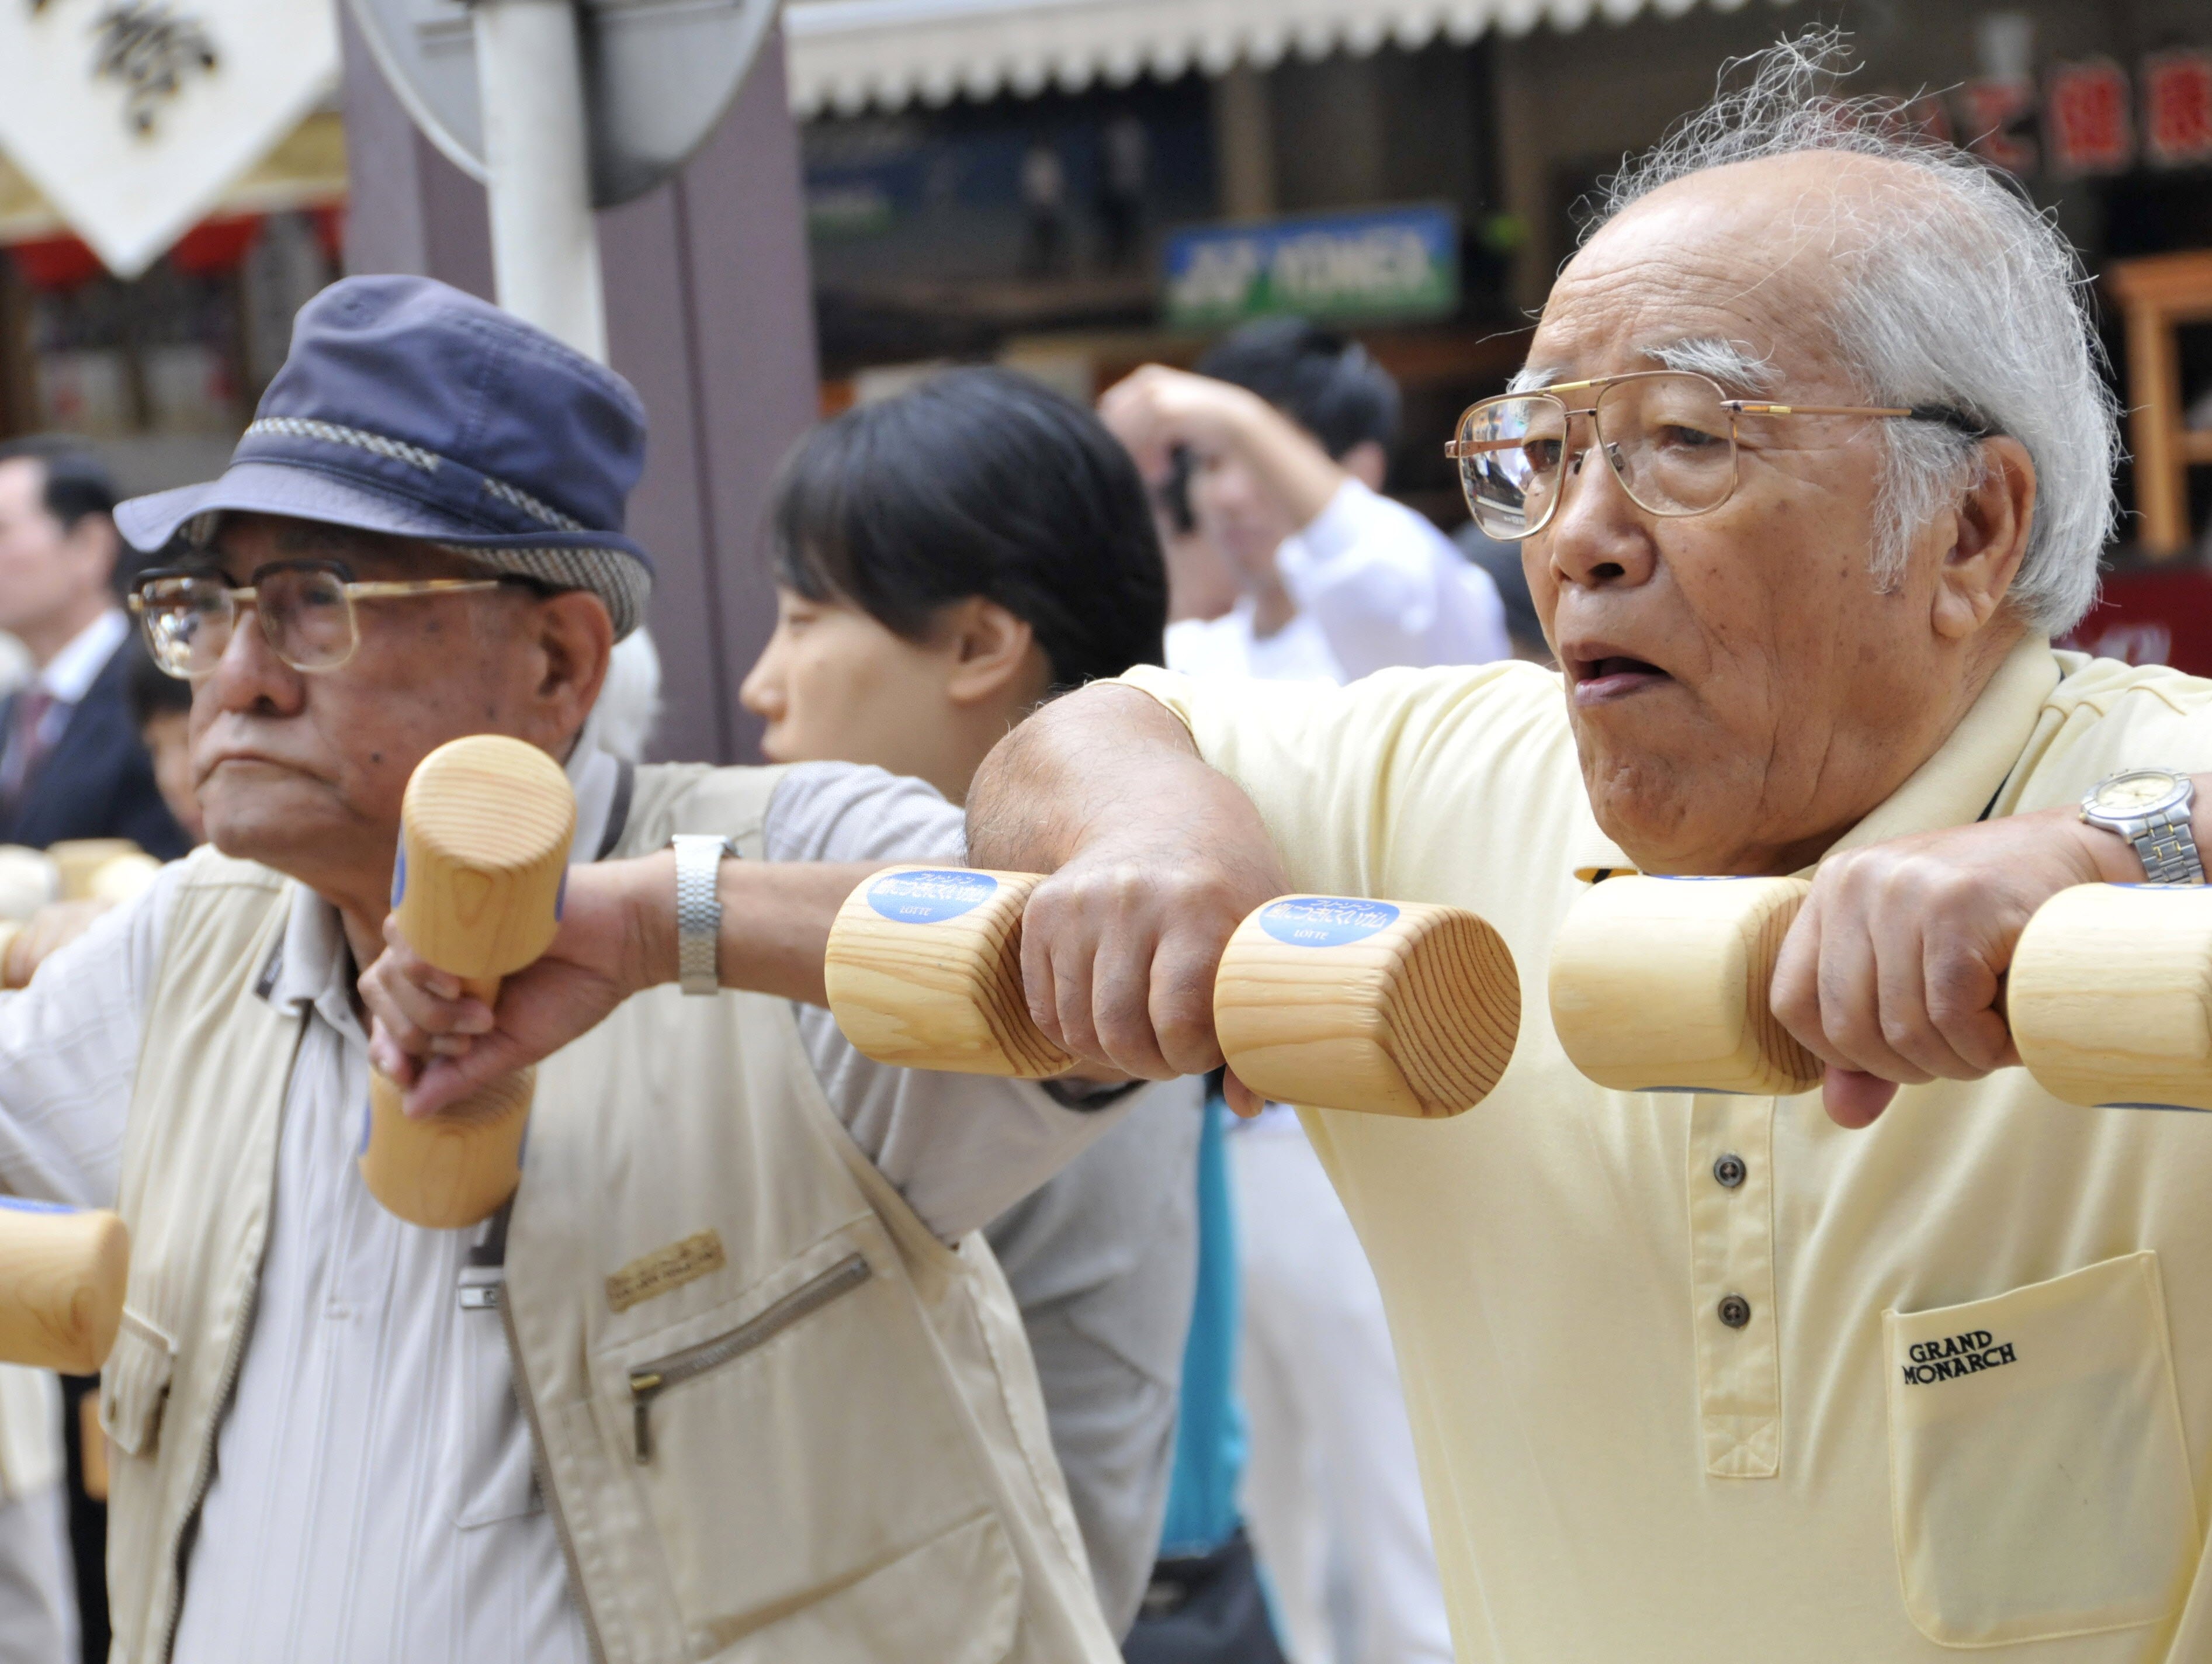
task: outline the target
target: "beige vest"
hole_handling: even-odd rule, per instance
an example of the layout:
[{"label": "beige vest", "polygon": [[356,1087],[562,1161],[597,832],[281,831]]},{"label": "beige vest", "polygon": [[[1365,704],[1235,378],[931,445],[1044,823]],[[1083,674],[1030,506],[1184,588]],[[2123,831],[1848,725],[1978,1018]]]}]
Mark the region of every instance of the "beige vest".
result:
[{"label": "beige vest", "polygon": [[[1113,1664],[1118,1653],[1099,1616],[1015,1305],[980,1235],[951,1249],[934,1239],[852,1143],[820,1092],[786,1002],[757,995],[686,999],[671,986],[639,997],[540,1068],[521,1187],[509,1220],[502,1303],[518,1387],[585,1622],[608,1664]],[[117,1445],[110,1508],[109,1573],[118,1661],[164,1660],[179,1601],[179,1572],[241,1352],[269,1217],[283,1096],[304,1018],[273,1012],[253,987],[283,926],[291,886],[266,870],[203,853],[177,892],[125,1136],[121,1205],[136,1244],[124,1332],[103,1379],[103,1417]],[[755,859],[775,770],[641,769],[617,855],[650,852],[677,829],[727,833]]]}]

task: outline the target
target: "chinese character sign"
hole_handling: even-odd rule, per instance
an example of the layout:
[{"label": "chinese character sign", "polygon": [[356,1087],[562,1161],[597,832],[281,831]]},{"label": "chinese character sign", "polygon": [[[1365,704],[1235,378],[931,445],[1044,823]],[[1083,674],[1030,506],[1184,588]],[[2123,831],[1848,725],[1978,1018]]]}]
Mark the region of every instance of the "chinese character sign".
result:
[{"label": "chinese character sign", "polygon": [[1987,79],[1968,82],[1960,91],[1963,138],[1968,148],[1992,166],[2016,173],[2026,173],[2036,168],[2039,155],[2033,137],[2033,84],[2027,80]]},{"label": "chinese character sign", "polygon": [[2126,171],[2135,159],[2130,88],[2124,70],[2109,59],[2098,58],[2054,67],[2047,79],[2045,116],[2046,143],[2053,168],[2063,176],[2115,174]]},{"label": "chinese character sign", "polygon": [[2142,79],[2144,152],[2151,164],[2166,168],[2212,163],[2212,51],[2179,51],[2153,55],[2144,60]]},{"label": "chinese character sign", "polygon": [[336,85],[339,50],[333,0],[0,0],[0,148],[117,276],[133,278],[152,263],[240,175],[258,163]]}]

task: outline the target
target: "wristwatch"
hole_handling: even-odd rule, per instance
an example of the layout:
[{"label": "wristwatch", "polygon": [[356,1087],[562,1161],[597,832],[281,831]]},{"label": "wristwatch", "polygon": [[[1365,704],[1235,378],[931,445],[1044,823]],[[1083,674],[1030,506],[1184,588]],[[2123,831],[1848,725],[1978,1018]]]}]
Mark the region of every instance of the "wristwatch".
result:
[{"label": "wristwatch", "polygon": [[2195,792],[2191,777],[2181,771],[2153,768],[2119,772],[2099,782],[2081,803],[2081,820],[2127,839],[2140,856],[2150,884],[2204,885],[2207,873],[2192,835],[2191,812]]},{"label": "wristwatch", "polygon": [[679,984],[685,995],[712,995],[720,992],[718,946],[722,910],[719,897],[718,875],[722,859],[736,853],[729,838],[717,835],[678,833],[671,837],[675,857]]}]

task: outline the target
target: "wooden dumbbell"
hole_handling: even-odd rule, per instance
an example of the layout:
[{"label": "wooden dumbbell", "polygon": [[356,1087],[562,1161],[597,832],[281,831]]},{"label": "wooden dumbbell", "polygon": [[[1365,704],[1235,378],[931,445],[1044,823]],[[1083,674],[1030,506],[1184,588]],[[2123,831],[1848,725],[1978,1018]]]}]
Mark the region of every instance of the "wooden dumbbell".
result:
[{"label": "wooden dumbbell", "polygon": [[[1481,1101],[1504,1070],[1517,1035],[1520,987],[1510,950],[1487,923],[1464,909],[1336,897],[1288,896],[1267,904],[1243,922],[1224,950],[1213,991],[1217,1037],[1231,1067],[1259,1094],[1314,1107],[1425,1117],[1455,1114]],[[1066,1072],[1074,1060],[1037,1031],[1028,1013],[1020,968],[1021,915],[1037,875],[908,865],[865,880],[845,902],[832,928],[824,967],[830,1005],[846,1036],[867,1056],[905,1066],[1038,1079]]]},{"label": "wooden dumbbell", "polygon": [[[417,766],[403,799],[403,824],[393,884],[393,908],[401,933],[422,960],[459,978],[467,994],[492,1005],[502,978],[535,962],[554,938],[576,816],[573,790],[559,765],[536,746],[499,736],[474,736],[440,746]],[[400,1088],[373,1072],[368,1127],[358,1164],[370,1191],[388,1211],[411,1223],[432,1229],[459,1229],[486,1219],[514,1193],[534,1075],[525,1069],[433,1116],[411,1120],[402,1112]]]},{"label": "wooden dumbbell", "polygon": [[61,898],[60,874],[56,864],[46,852],[19,845],[0,845],[0,920],[27,921],[43,908]]},{"label": "wooden dumbbell", "polygon": [[2017,943],[2007,978],[2007,1012],[2014,1042],[2030,1072],[2046,1092],[2083,1107],[2212,1108],[2212,890],[2201,886],[2089,884],[2062,890],[2035,912]]},{"label": "wooden dumbbell", "polygon": [[123,863],[118,871],[135,874],[159,865],[131,840],[121,838],[92,838],[61,841],[49,847],[46,853],[57,869],[59,880],[59,898],[64,902],[96,899],[101,876],[113,863]]},{"label": "wooden dumbbell", "polygon": [[0,1361],[76,1375],[95,1374],[107,1359],[119,1326],[128,1276],[129,1236],[122,1220],[111,1211],[80,1209],[0,1197]]},{"label": "wooden dumbbell", "polygon": [[1620,1090],[1705,1091],[1784,1096],[1805,1091],[1821,1083],[1823,1066],[1771,1014],[1769,994],[1776,958],[1811,885],[1790,878],[1692,878],[1622,876],[1599,883],[1576,902],[1553,944],[1548,994],[1554,1029],[1575,1067],[1600,1085]]}]

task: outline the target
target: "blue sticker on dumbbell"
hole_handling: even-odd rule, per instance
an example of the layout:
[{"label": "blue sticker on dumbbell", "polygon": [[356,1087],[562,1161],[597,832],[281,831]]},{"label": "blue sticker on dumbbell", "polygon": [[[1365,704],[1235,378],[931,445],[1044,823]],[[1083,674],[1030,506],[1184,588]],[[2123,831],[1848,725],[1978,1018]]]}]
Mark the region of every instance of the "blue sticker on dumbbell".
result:
[{"label": "blue sticker on dumbbell", "polygon": [[65,1214],[74,1213],[79,1210],[70,1205],[32,1199],[15,1197],[0,1197],[0,1209],[37,1213]]},{"label": "blue sticker on dumbbell", "polygon": [[886,875],[874,881],[866,891],[868,902],[881,916],[896,922],[910,924],[939,923],[963,915],[993,896],[999,882],[988,874],[961,869],[910,871]]},{"label": "blue sticker on dumbbell", "polygon": [[1398,920],[1401,909],[1391,903],[1352,898],[1306,897],[1287,899],[1267,905],[1260,914],[1261,927],[1271,937],[1287,944],[1316,948],[1342,945],[1364,939]]},{"label": "blue sticker on dumbbell", "polygon": [[405,892],[407,878],[407,859],[403,829],[402,840],[397,851],[390,905],[395,909],[401,904]]}]

